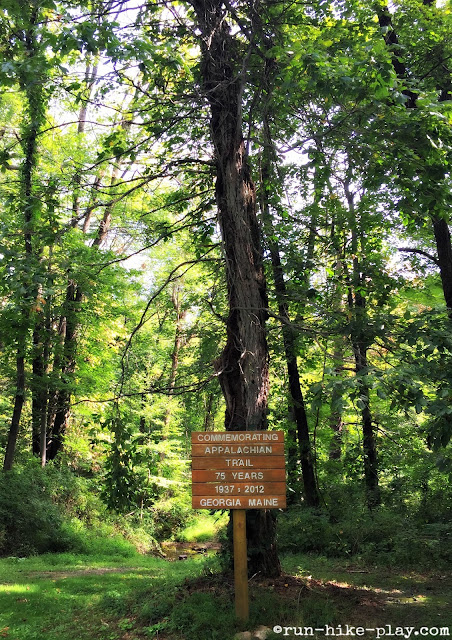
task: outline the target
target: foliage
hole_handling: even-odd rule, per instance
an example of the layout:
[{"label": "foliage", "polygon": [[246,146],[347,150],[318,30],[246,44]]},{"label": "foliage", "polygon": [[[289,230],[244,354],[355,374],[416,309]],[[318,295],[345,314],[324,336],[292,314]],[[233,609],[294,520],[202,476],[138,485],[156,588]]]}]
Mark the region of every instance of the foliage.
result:
[{"label": "foliage", "polygon": [[[218,379],[228,311],[227,277],[215,206],[219,187],[209,119],[210,93],[203,84],[202,39],[195,19],[194,2],[150,3],[134,8],[130,2],[37,0],[30,3],[5,0],[0,13],[0,366],[0,446],[13,469],[0,476],[0,553],[28,554],[50,550],[99,550],[103,544],[126,555],[132,550],[117,534],[121,532],[144,552],[163,539],[204,536],[192,521],[189,494],[190,432],[224,428],[224,403]],[[387,5],[348,1],[307,4],[282,2],[224,5],[224,24],[235,37],[244,139],[257,200],[268,292],[267,339],[270,351],[269,427],[283,429],[294,446],[294,399],[289,389],[288,344],[297,365],[320,504],[315,514],[304,508],[300,449],[292,457],[289,482],[293,509],[279,518],[280,548],[398,563],[435,561],[442,565],[449,561],[445,526],[451,514],[452,369],[451,365],[452,251],[450,238],[451,166],[451,4],[405,0]],[[30,453],[47,467],[43,471],[29,463]]]},{"label": "foliage", "polygon": [[225,513],[221,512],[218,514],[210,515],[202,514],[193,516],[188,522],[186,526],[177,534],[177,540],[184,542],[203,542],[215,540],[222,537],[223,531],[227,523],[227,517]]},{"label": "foliage", "polygon": [[[126,557],[136,554],[136,546],[147,551],[153,546],[153,537],[146,532],[146,545],[137,527],[133,532],[122,526],[120,522],[107,513],[104,505],[93,493],[93,488],[89,482],[77,478],[68,470],[59,470],[51,466],[41,470],[34,462],[25,467],[16,469],[0,476],[1,496],[0,502],[1,540],[0,555],[28,556],[38,553],[69,551],[76,553],[99,553],[119,555]],[[134,543],[126,541],[127,532]]]},{"label": "foliage", "polygon": [[30,472],[13,471],[0,477],[0,500],[1,544],[0,549],[2,554],[25,556],[31,553],[41,553],[49,551],[62,551],[71,548],[71,539],[63,524],[63,518],[57,506],[52,501],[50,496],[48,479],[38,469],[34,469]]},{"label": "foliage", "polygon": [[350,560],[383,566],[394,566],[410,568],[428,568],[433,566],[446,568],[450,566],[452,559],[450,552],[450,535],[447,524],[428,524],[412,515],[382,508],[371,513],[363,506],[360,512],[354,504],[352,508],[342,507],[340,518],[299,507],[290,509],[279,518],[279,545],[283,553],[312,553],[334,558],[349,558]]}]

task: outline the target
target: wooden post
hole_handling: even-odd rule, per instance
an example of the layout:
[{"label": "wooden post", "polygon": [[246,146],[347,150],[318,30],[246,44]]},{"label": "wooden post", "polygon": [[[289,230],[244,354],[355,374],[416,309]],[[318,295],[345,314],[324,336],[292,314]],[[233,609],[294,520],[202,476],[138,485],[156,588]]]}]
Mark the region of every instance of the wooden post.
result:
[{"label": "wooden post", "polygon": [[234,561],[235,604],[236,616],[240,621],[247,621],[249,617],[248,575],[247,562],[246,520],[246,510],[242,509],[232,509],[233,517],[233,539]]}]

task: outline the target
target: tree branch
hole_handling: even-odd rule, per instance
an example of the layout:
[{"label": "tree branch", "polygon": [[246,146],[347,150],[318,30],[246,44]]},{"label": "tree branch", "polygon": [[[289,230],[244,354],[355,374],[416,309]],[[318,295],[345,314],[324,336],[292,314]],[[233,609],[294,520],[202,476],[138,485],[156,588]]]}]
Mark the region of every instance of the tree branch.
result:
[{"label": "tree branch", "polygon": [[432,261],[439,267],[439,260],[434,256],[422,250],[415,248],[404,247],[400,247],[399,246],[398,251],[402,252],[415,253],[423,256]]}]

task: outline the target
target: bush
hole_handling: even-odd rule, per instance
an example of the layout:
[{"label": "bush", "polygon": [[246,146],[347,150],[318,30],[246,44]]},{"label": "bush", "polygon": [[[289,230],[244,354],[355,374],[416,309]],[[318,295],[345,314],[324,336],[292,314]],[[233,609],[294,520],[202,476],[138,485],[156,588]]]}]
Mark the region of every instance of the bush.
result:
[{"label": "bush", "polygon": [[54,552],[69,550],[72,544],[71,535],[64,526],[63,518],[57,506],[52,500],[49,479],[45,471],[34,465],[21,470],[17,469],[0,475],[0,554],[22,556],[35,553]]},{"label": "bush", "polygon": [[290,508],[278,517],[278,544],[280,551],[292,553],[316,553],[331,557],[344,557],[357,559],[368,563],[404,566],[430,566],[447,567],[452,561],[449,526],[441,523],[427,525],[417,522],[415,518],[395,512],[383,507],[372,512],[352,505],[344,509],[341,518],[331,518],[328,513],[320,512],[299,506]]},{"label": "bush", "polygon": [[130,557],[136,553],[136,545],[143,551],[149,551],[155,544],[153,538],[141,529],[126,526],[124,522],[114,522],[103,504],[91,489],[90,483],[84,479],[78,478],[67,469],[59,469],[50,465],[43,469],[34,461],[23,468],[17,467],[13,470],[0,475],[0,555],[26,556],[39,553],[70,551],[76,553]]},{"label": "bush", "polygon": [[290,508],[285,513],[278,515],[278,546],[281,552],[304,553],[309,552],[324,553],[327,548],[335,541],[335,532],[333,526],[329,520],[328,514],[299,506]]},{"label": "bush", "polygon": [[209,513],[204,513],[192,515],[185,528],[180,531],[177,536],[177,540],[184,542],[204,542],[216,540],[220,536],[227,525],[229,514],[220,512],[220,514],[212,515]]},{"label": "bush", "polygon": [[152,534],[157,540],[162,541],[174,538],[179,530],[187,524],[193,513],[191,507],[183,502],[174,500],[155,503],[151,510],[149,523],[151,527]]}]

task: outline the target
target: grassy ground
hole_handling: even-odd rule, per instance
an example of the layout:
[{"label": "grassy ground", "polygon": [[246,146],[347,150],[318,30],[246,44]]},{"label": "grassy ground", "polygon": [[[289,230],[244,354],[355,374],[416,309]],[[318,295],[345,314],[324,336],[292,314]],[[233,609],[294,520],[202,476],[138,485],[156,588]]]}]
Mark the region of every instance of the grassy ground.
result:
[{"label": "grassy ground", "polygon": [[[359,566],[312,556],[293,555],[284,559],[284,576],[277,580],[251,580],[251,618],[247,626],[234,621],[232,580],[220,575],[215,559],[199,555],[180,562],[141,556],[128,557],[76,556],[64,553],[25,559],[0,559],[0,637],[14,640],[231,640],[239,630],[256,629],[260,624],[277,630],[268,638],[301,637],[340,637],[358,637],[350,626],[376,629],[363,635],[367,639],[375,638],[408,637],[405,627],[414,627],[410,637],[445,637],[443,628],[448,627],[452,636],[452,573],[429,571],[416,573]],[[310,635],[309,626],[323,629]],[[429,633],[421,627],[430,627]],[[283,627],[296,627],[288,631]]]}]

